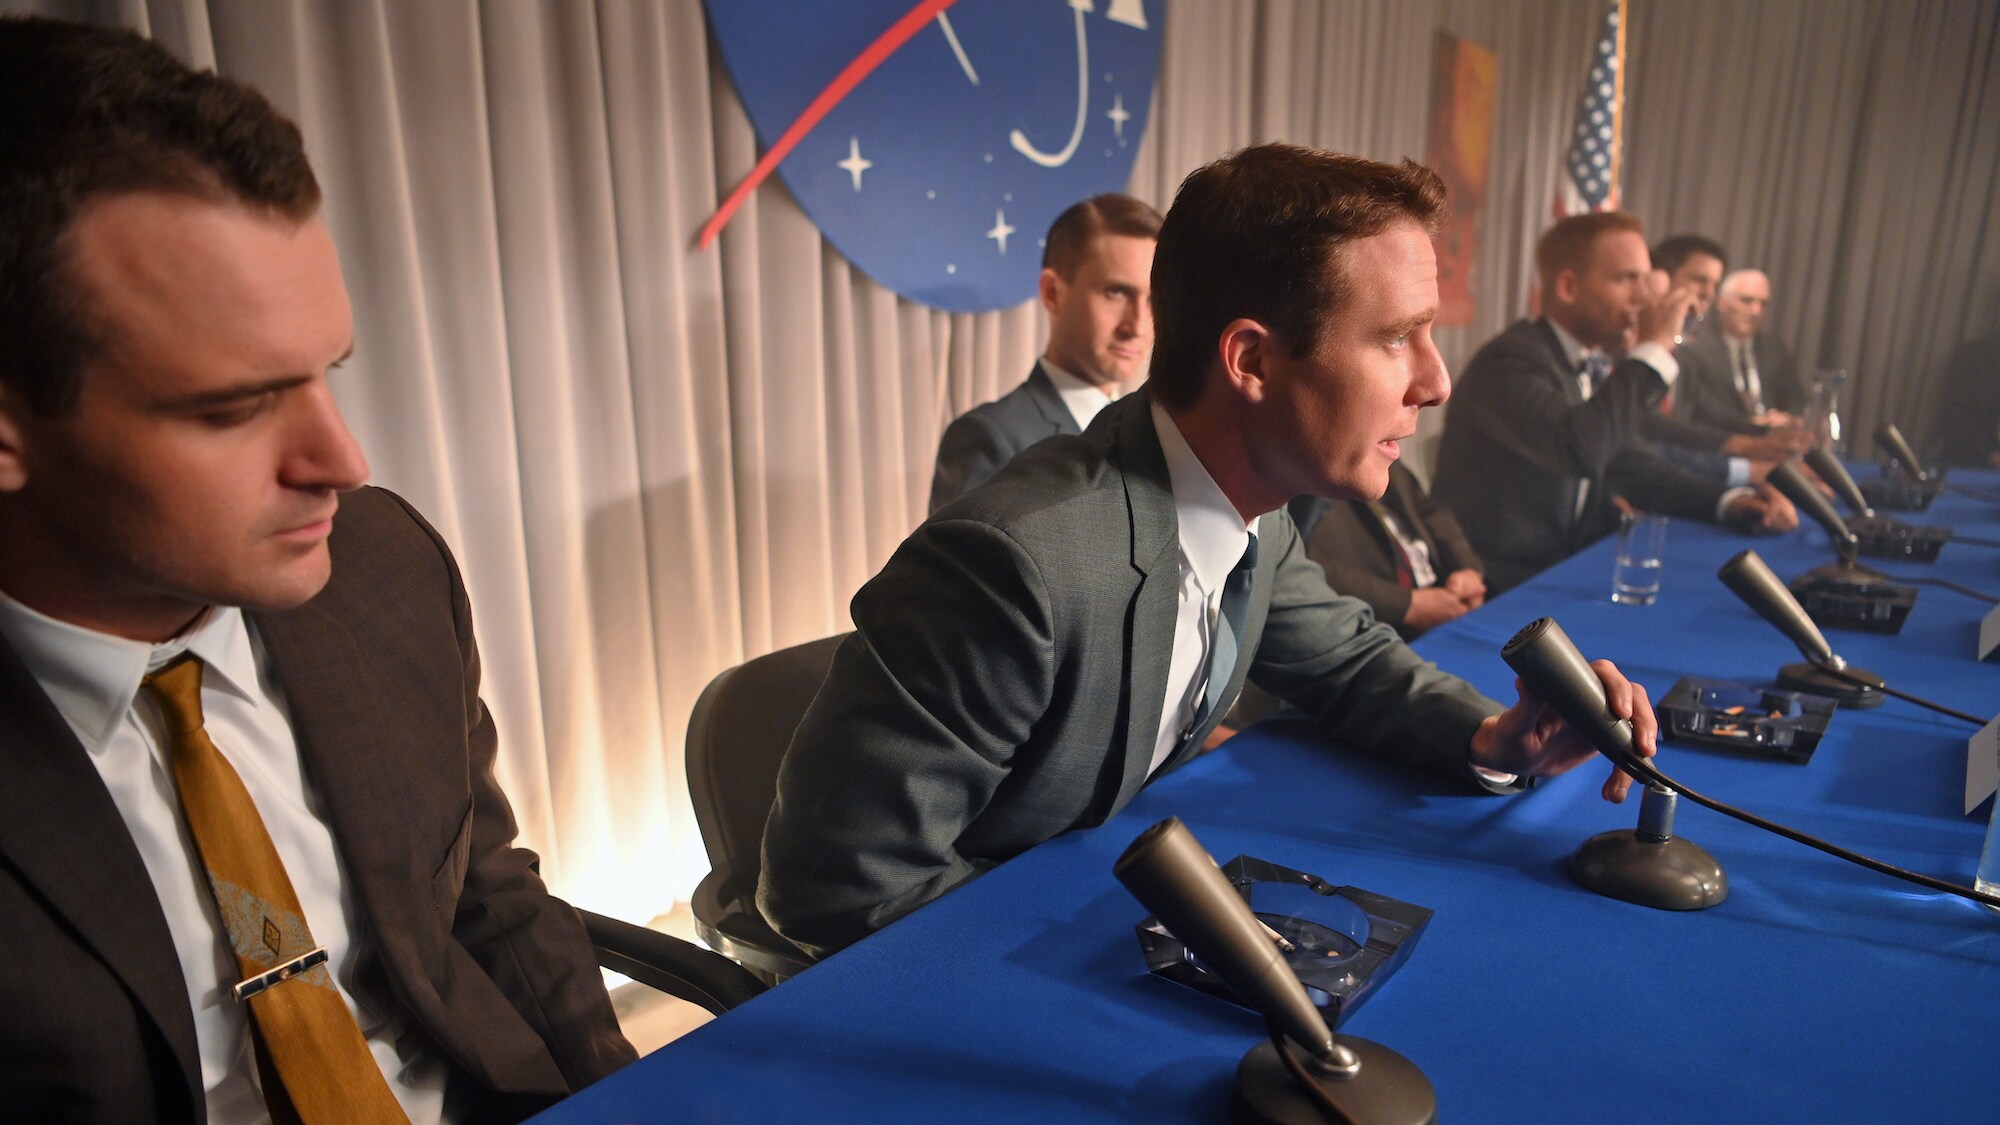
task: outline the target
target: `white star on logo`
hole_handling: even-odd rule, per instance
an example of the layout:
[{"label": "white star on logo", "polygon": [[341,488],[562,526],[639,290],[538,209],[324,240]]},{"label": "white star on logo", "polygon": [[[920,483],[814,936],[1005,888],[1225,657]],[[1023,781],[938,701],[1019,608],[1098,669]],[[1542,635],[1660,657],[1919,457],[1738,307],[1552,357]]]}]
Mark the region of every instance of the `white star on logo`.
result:
[{"label": "white star on logo", "polygon": [[1015,232],[1016,228],[1007,224],[1004,215],[1004,211],[996,210],[996,222],[994,227],[985,233],[985,237],[996,240],[1002,255],[1006,254],[1006,243],[1008,236]]},{"label": "white star on logo", "polygon": [[872,162],[862,158],[858,150],[858,138],[850,137],[850,152],[847,158],[836,165],[852,175],[854,190],[858,193],[862,186],[862,173],[873,166]]},{"label": "white star on logo", "polygon": [[1114,105],[1105,115],[1113,122],[1115,136],[1122,138],[1122,126],[1132,116],[1122,107],[1122,95],[1114,95]]}]

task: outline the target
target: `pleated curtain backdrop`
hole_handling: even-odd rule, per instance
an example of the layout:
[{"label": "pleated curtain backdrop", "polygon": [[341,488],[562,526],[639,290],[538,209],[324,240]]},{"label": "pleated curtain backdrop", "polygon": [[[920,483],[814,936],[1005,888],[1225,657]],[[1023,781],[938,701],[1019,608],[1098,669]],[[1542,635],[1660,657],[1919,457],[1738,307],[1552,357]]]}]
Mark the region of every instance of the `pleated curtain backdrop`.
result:
[{"label": "pleated curtain backdrop", "polygon": [[[335,390],[382,483],[410,497],[453,543],[474,598],[488,701],[502,732],[501,779],[553,886],[579,904],[642,922],[685,896],[707,866],[686,795],[682,743],[691,703],[712,675],[745,658],[847,628],[846,601],[923,515],[936,439],[950,417],[1015,385],[1038,353],[1045,327],[1033,302],[998,314],[946,314],[900,300],[844,262],[775,180],[760,189],[709,251],[694,250],[694,234],[760,151],[692,0],[0,0],[0,7],[135,26],[190,60],[256,84],[302,124],[356,305],[358,345]],[[1995,252],[1995,5],[1974,0],[1632,0],[1627,199],[1659,233],[1691,227],[1718,235],[1777,279],[1776,321],[1808,362],[1854,369],[1861,423],[1926,406],[1927,378],[2000,284]],[[1434,34],[1445,29],[1498,52],[1494,155],[1477,265],[1475,325],[1440,334],[1453,364],[1526,308],[1533,242],[1548,221],[1565,128],[1603,8],[1594,0],[1174,0],[1166,4],[1160,86],[1130,190],[1164,209],[1181,178],[1205,161],[1250,141],[1281,139],[1391,159],[1423,155]]]}]

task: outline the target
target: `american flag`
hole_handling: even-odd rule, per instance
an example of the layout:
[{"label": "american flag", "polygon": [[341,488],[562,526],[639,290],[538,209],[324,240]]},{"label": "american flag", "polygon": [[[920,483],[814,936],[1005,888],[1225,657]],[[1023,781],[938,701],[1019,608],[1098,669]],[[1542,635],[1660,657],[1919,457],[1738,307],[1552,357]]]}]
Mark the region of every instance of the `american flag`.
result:
[{"label": "american flag", "polygon": [[1590,67],[1578,102],[1555,201],[1556,217],[1617,208],[1618,190],[1624,61],[1623,14],[1624,0],[1612,0],[1607,8],[1602,29],[1594,47]]}]

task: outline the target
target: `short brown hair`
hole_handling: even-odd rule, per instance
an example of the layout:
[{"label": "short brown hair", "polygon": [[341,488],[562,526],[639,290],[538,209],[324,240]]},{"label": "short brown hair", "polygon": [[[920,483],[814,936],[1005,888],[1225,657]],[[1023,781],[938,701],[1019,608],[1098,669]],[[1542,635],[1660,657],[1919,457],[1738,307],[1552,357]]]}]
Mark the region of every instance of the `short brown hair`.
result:
[{"label": "short brown hair", "polygon": [[1186,409],[1199,396],[1223,329],[1236,318],[1252,318],[1268,325],[1295,357],[1316,349],[1324,324],[1343,309],[1353,280],[1345,277],[1343,249],[1349,242],[1379,234],[1398,221],[1414,221],[1434,235],[1446,212],[1446,187],[1433,171],[1408,160],[1393,165],[1353,156],[1272,142],[1245,148],[1197,170],[1183,182],[1162,226],[1152,272],[1156,337],[1148,393],[1170,409]]},{"label": "short brown hair", "polygon": [[1055,220],[1044,239],[1042,268],[1052,269],[1067,282],[1073,279],[1092,243],[1101,233],[1149,239],[1158,239],[1162,218],[1150,204],[1121,193],[1104,193],[1071,205]]},{"label": "short brown hair", "polygon": [[80,391],[83,369],[101,345],[103,332],[69,274],[67,236],[90,201],[117,194],[159,192],[221,202],[233,200],[302,222],[317,210],[320,194],[297,128],[251,87],[184,65],[159,46],[129,31],[36,18],[0,19],[0,152],[0,370],[0,382],[12,388],[38,413],[52,417],[70,408]]},{"label": "short brown hair", "polygon": [[1551,295],[1554,278],[1564,270],[1582,272],[1588,269],[1595,244],[1600,237],[1613,232],[1631,232],[1644,236],[1643,224],[1637,217],[1621,211],[1604,211],[1566,217],[1545,231],[1537,243],[1535,254],[1540,288],[1545,300]]}]

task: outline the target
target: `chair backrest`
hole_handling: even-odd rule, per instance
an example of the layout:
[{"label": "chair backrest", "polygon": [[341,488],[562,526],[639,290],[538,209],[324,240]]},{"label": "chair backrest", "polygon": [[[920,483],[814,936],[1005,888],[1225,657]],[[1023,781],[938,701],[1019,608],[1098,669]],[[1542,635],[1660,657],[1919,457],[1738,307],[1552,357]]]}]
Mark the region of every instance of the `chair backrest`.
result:
[{"label": "chair backrest", "polygon": [[760,866],[761,839],[774,801],[779,768],[794,733],[825,678],[835,651],[847,633],[768,653],[719,674],[703,691],[690,714],[686,758],[693,809],[713,869],[717,898],[723,903],[752,901]]}]

